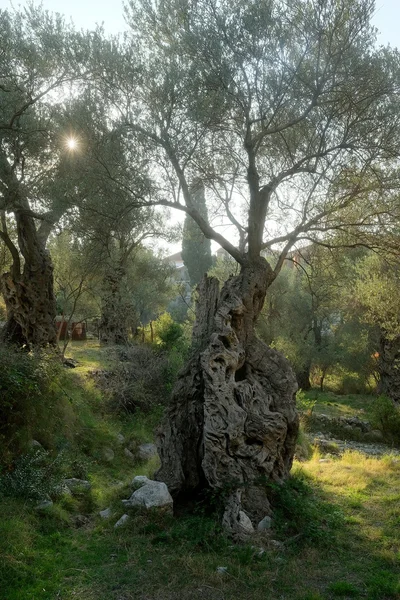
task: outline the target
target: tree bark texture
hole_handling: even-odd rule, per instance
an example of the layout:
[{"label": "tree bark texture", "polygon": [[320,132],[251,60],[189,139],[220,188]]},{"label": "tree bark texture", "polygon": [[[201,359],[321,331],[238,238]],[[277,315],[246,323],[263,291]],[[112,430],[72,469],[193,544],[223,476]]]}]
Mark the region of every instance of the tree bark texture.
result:
[{"label": "tree bark texture", "polygon": [[254,325],[263,305],[266,291],[274,276],[268,263],[260,258],[243,265],[240,275],[228,279],[220,293],[217,279],[204,278],[200,285],[195,327],[193,334],[193,352],[189,363],[179,376],[158,442],[161,464],[157,477],[167,484],[172,494],[176,496],[192,495],[206,488],[225,492],[225,510],[223,521],[225,528],[234,535],[242,535],[241,514],[242,510],[255,522],[270,512],[266,481],[282,482],[288,475],[292,464],[298,428],[298,417],[295,407],[296,378],[287,360],[278,352],[268,347],[255,336]]},{"label": "tree bark texture", "polygon": [[29,349],[57,345],[57,336],[55,324],[56,310],[56,301],[53,288],[53,268],[51,258],[43,243],[39,238],[32,218],[17,215],[17,220],[19,243],[24,260],[22,272],[14,265],[10,272],[4,273],[1,277],[1,290],[7,307],[7,321],[2,333],[2,341],[24,345]]},{"label": "tree bark texture", "polygon": [[378,364],[378,370],[380,378],[378,386],[378,392],[387,396],[400,405],[400,336],[396,336],[394,339],[390,339],[381,331]]},{"label": "tree bark texture", "polygon": [[118,267],[108,272],[104,279],[103,288],[104,286],[104,293],[102,301],[102,312],[99,326],[100,336],[100,342],[107,344],[113,344],[122,345],[128,343],[128,317],[130,308],[123,296],[124,283],[126,275],[124,268]]}]

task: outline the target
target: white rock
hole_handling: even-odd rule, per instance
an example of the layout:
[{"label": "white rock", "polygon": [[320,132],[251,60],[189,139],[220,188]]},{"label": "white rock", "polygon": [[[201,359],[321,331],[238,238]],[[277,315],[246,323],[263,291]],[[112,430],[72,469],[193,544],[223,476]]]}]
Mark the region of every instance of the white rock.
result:
[{"label": "white rock", "polygon": [[108,508],[99,512],[99,515],[104,519],[108,519],[112,516],[112,512],[110,508]]},{"label": "white rock", "polygon": [[29,446],[33,449],[43,449],[43,448],[42,444],[38,441],[34,439],[32,439],[29,444]]},{"label": "white rock", "polygon": [[138,449],[139,458],[142,460],[148,460],[158,455],[156,445],[151,443],[146,443],[141,445],[140,445]]},{"label": "white rock", "polygon": [[151,480],[145,476],[143,475],[138,475],[133,478],[131,485],[137,489],[150,482]]},{"label": "white rock", "polygon": [[250,519],[247,514],[243,511],[239,511],[239,517],[238,522],[240,529],[245,533],[250,534],[254,533],[254,528],[252,523]]},{"label": "white rock", "polygon": [[102,451],[102,454],[104,458],[107,462],[112,462],[114,459],[115,455],[113,450],[109,447],[105,447]]},{"label": "white rock", "polygon": [[272,520],[270,516],[266,516],[258,523],[257,527],[257,531],[260,532],[264,531],[271,528],[272,522]]},{"label": "white rock", "polygon": [[123,502],[126,507],[142,506],[148,509],[155,508],[163,508],[172,509],[173,504],[173,500],[165,483],[150,480],[134,492],[131,497]]},{"label": "white rock", "polygon": [[116,437],[118,442],[121,444],[124,444],[125,440],[125,437],[120,433],[118,433]]},{"label": "white rock", "polygon": [[89,491],[91,488],[91,484],[89,481],[75,478],[68,478],[70,479],[65,479],[63,483],[73,492],[77,490],[77,491],[82,490]]},{"label": "white rock", "polygon": [[216,572],[222,574],[227,574],[228,572],[228,568],[223,566],[219,566],[216,568]]},{"label": "white rock", "polygon": [[114,529],[118,528],[126,524],[129,520],[130,518],[128,514],[124,514],[116,523],[115,522]]}]

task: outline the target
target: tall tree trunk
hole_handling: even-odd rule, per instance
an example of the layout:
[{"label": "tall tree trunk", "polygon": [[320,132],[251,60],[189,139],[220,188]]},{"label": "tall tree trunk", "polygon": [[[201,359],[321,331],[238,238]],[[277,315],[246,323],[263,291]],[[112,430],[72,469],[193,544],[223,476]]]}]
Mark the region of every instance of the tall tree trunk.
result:
[{"label": "tall tree trunk", "polygon": [[296,372],[296,377],[298,386],[300,390],[306,391],[310,389],[311,387],[310,377],[311,363],[307,361],[307,363],[300,369]]},{"label": "tall tree trunk", "polygon": [[378,365],[378,370],[380,378],[378,386],[378,392],[387,396],[400,405],[400,336],[397,336],[393,339],[389,339],[385,334],[385,332],[381,331]]},{"label": "tall tree trunk", "polygon": [[2,333],[2,341],[24,345],[29,349],[57,345],[57,336],[55,324],[56,308],[56,302],[53,289],[53,268],[51,258],[48,252],[45,248],[45,244],[38,234],[33,219],[29,216],[17,214],[16,219],[19,242],[19,246],[24,259],[22,274],[19,268],[19,260],[16,256],[11,271],[2,275],[1,280],[1,290],[7,307],[7,321]]},{"label": "tall tree trunk", "polygon": [[100,335],[100,341],[104,343],[121,345],[127,343],[128,339],[128,320],[129,308],[123,296],[124,281],[126,276],[124,267],[118,267],[109,271],[104,278],[101,320],[99,325]]},{"label": "tall tree trunk", "polygon": [[174,496],[193,495],[207,488],[218,490],[229,490],[225,500],[224,527],[234,535],[242,534],[243,510],[255,522],[270,512],[267,489],[260,481],[280,482],[288,476],[292,464],[298,428],[298,417],[295,407],[296,378],[288,362],[281,354],[262,343],[255,335],[254,325],[263,305],[266,291],[274,276],[268,263],[261,257],[242,266],[241,275],[229,278],[220,292],[217,280],[206,278],[201,282],[193,339],[192,357],[178,379],[164,424],[158,438],[161,466],[156,478],[166,482]]}]

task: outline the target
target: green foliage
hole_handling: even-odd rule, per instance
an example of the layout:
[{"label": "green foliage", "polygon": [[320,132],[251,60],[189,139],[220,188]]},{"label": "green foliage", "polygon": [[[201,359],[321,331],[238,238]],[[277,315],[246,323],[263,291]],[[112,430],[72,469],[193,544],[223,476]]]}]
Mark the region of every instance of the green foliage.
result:
[{"label": "green foliage", "polygon": [[4,474],[0,475],[0,496],[34,500],[42,500],[47,496],[54,494],[61,481],[61,472],[60,468],[62,461],[62,455],[58,454],[55,459],[50,456],[49,453],[42,449],[33,449],[27,454],[20,456],[15,462],[11,471]]},{"label": "green foliage", "polygon": [[23,352],[17,352],[7,347],[0,347],[0,393],[2,400],[0,404],[0,463],[7,463],[13,456],[27,449],[28,443],[33,437],[46,446],[52,446],[55,442],[55,434],[58,424],[60,432],[64,427],[63,423],[71,424],[73,418],[68,401],[60,392],[59,387],[62,376],[61,366],[54,356],[43,354],[39,355]]},{"label": "green foliage", "polygon": [[400,406],[396,405],[391,399],[384,396],[380,396],[374,400],[368,411],[368,416],[371,424],[382,432],[386,439],[396,443],[400,443]]},{"label": "green foliage", "polygon": [[153,324],[156,337],[156,342],[158,341],[162,347],[168,350],[178,346],[183,342],[182,337],[183,339],[184,330],[182,325],[175,322],[169,313],[165,312],[159,316],[157,320]]},{"label": "green foliage", "polygon": [[296,441],[296,445],[295,456],[297,460],[302,461],[311,459],[314,450],[306,431],[303,419],[300,424],[299,432],[298,433],[298,437]]},{"label": "green foliage", "polygon": [[311,415],[314,409],[315,405],[317,401],[315,397],[311,397],[301,390],[299,390],[296,395],[296,407],[300,413],[306,413]]},{"label": "green foliage", "polygon": [[318,494],[304,474],[298,473],[280,485],[269,484],[272,494],[272,504],[274,512],[274,527],[283,539],[287,541],[293,540],[294,544],[312,544],[324,546],[330,546],[337,533],[344,524],[343,514],[336,507],[321,499]]},{"label": "green foliage", "polygon": [[380,572],[369,576],[366,583],[368,591],[368,600],[380,600],[383,598],[397,600],[400,596],[400,577],[395,575],[393,572],[387,570],[383,570]]},{"label": "green foliage", "polygon": [[336,597],[358,597],[360,594],[360,590],[352,584],[348,582],[344,581],[333,582],[329,587],[329,591],[333,593]]}]

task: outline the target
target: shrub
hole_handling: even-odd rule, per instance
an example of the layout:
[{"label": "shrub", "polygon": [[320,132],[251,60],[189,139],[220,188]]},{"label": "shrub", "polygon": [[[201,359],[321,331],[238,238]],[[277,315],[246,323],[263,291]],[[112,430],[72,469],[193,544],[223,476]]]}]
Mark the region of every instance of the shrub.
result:
[{"label": "shrub", "polygon": [[158,405],[165,403],[168,393],[166,386],[166,376],[169,366],[167,352],[149,345],[139,345],[125,346],[119,350],[119,360],[112,371],[106,373],[106,376],[102,378],[101,385],[108,396],[111,409],[119,411],[132,412],[138,409],[144,412],[149,412]]},{"label": "shrub", "polygon": [[268,483],[274,516],[274,529],[285,539],[286,543],[293,542],[302,544],[306,543],[316,545],[331,546],[337,532],[344,522],[344,518],[341,512],[331,504],[322,500],[311,484],[302,473],[298,473],[280,485]]},{"label": "shrub", "polygon": [[15,462],[12,470],[0,476],[0,496],[40,500],[53,493],[60,484],[62,476],[60,468],[61,460],[61,454],[54,459],[51,458],[48,452],[43,449],[34,449],[27,454],[20,456]]},{"label": "shrub", "polygon": [[156,337],[163,348],[170,349],[175,346],[179,346],[182,341],[184,330],[182,325],[174,321],[169,313],[164,313],[154,322],[154,326]]},{"label": "shrub", "polygon": [[299,390],[296,395],[296,407],[300,413],[304,413],[308,415],[311,415],[316,404],[316,398],[308,398],[303,390]]},{"label": "shrub", "polygon": [[380,430],[389,441],[399,444],[400,442],[400,407],[395,405],[395,404],[391,399],[384,396],[380,396],[374,400],[369,410],[369,420],[374,427]]},{"label": "shrub", "polygon": [[37,438],[44,446],[51,446],[54,441],[54,434],[58,434],[63,428],[61,424],[66,420],[66,413],[71,410],[67,399],[58,386],[61,378],[62,368],[59,362],[53,357],[45,354],[35,355],[31,353],[14,351],[8,347],[0,347],[0,464],[6,464],[12,461],[14,456],[26,451],[29,441],[33,438]]}]

